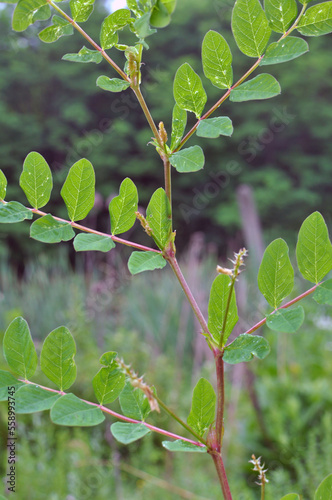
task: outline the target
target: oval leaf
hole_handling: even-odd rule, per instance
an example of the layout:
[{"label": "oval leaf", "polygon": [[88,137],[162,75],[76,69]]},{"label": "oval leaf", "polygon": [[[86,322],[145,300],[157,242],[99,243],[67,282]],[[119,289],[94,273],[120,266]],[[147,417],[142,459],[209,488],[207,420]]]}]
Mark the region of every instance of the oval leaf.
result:
[{"label": "oval leaf", "polygon": [[179,107],[187,111],[195,113],[196,117],[200,118],[202,112],[207,101],[207,97],[200,78],[191,67],[188,63],[184,63],[177,71],[175,76],[173,89],[175,100]]},{"label": "oval leaf", "polygon": [[15,223],[20,222],[27,219],[32,219],[33,213],[27,208],[18,202],[13,201],[6,203],[0,203],[0,223]]},{"label": "oval leaf", "polygon": [[80,251],[96,251],[107,252],[114,248],[115,248],[115,244],[112,239],[108,236],[98,235],[97,234],[79,233],[75,238],[73,243],[75,251],[79,252]]},{"label": "oval leaf", "polygon": [[230,364],[235,364],[243,362],[247,362],[251,360],[255,356],[260,359],[264,359],[268,355],[270,351],[270,347],[268,341],[264,338],[260,336],[247,334],[242,334],[237,337],[232,343],[225,347],[223,359],[226,362]]},{"label": "oval leaf", "polygon": [[42,242],[51,244],[58,243],[62,241],[68,241],[75,237],[75,233],[71,225],[68,223],[54,219],[49,213],[33,222],[30,228],[30,237],[34,239]]},{"label": "oval leaf", "polygon": [[129,23],[131,18],[131,14],[130,10],[126,9],[119,9],[114,12],[107,17],[103,22],[101,27],[100,38],[100,43],[103,50],[109,49],[115,45],[118,40],[117,31],[125,27]]},{"label": "oval leaf", "polygon": [[196,132],[197,136],[207,138],[217,138],[221,135],[226,136],[231,136],[233,133],[233,127],[231,119],[228,117],[217,117],[201,120],[197,128]]},{"label": "oval leaf", "polygon": [[296,37],[288,37],[278,42],[272,43],[267,49],[263,59],[260,64],[261,66],[266,65],[278,64],[292,60],[304,54],[309,51],[309,47],[306,41],[300,38]]},{"label": "oval leaf", "polygon": [[172,118],[172,122],[171,145],[172,152],[179,144],[184,134],[187,122],[187,112],[179,107],[176,103],[173,109]]},{"label": "oval leaf", "polygon": [[280,238],[273,241],[266,249],[259,269],[258,278],[258,283],[259,289],[266,299],[269,304],[275,309],[279,306],[283,299],[289,295],[293,289],[294,285],[294,271],[289,258],[289,250],[287,244],[283,239]]},{"label": "oval leaf", "polygon": [[142,424],[128,423],[121,422],[117,422],[112,424],[110,429],[111,429],[112,434],[117,441],[123,444],[129,444],[136,441],[140,439],[151,432],[149,428]]},{"label": "oval leaf", "polygon": [[142,391],[138,389],[134,389],[128,381],[120,395],[119,400],[122,411],[124,415],[130,418],[137,420],[145,420],[150,412],[150,407],[149,402],[145,395]]},{"label": "oval leaf", "polygon": [[97,425],[104,421],[105,417],[100,408],[91,405],[83,401],[72,394],[66,394],[59,398],[52,407],[50,414],[51,419],[55,424],[69,426],[80,426],[84,427]]},{"label": "oval leaf", "polygon": [[304,310],[302,306],[299,306],[293,309],[280,309],[269,315],[266,319],[266,323],[269,328],[274,331],[282,332],[287,333],[295,333],[299,329],[302,324],[304,320]]},{"label": "oval leaf", "polygon": [[297,5],[295,0],[264,0],[265,13],[268,20],[271,28],[278,33],[285,33],[295,19],[298,12]]},{"label": "oval leaf", "polygon": [[93,379],[93,386],[95,394],[99,403],[102,405],[108,404],[116,400],[121,393],[125,385],[126,378],[124,373],[122,373],[119,369],[115,369],[110,367],[102,367]]},{"label": "oval leaf", "polygon": [[231,91],[230,96],[230,100],[234,102],[240,102],[252,100],[257,100],[268,99],[280,94],[281,90],[280,86],[278,82],[272,75],[266,74],[262,74],[240,85]]},{"label": "oval leaf", "polygon": [[182,440],[178,439],[180,440],[170,441],[164,441],[162,442],[162,446],[169,451],[174,452],[193,452],[206,453],[208,449],[204,446],[199,446],[189,442]]},{"label": "oval leaf", "polygon": [[69,36],[73,34],[73,28],[71,24],[66,20],[58,16],[54,15],[52,19],[53,24],[40,32],[38,36],[43,42],[48,43],[52,43],[56,41],[63,36]]},{"label": "oval leaf", "polygon": [[71,53],[65,54],[62,58],[62,60],[66,60],[71,62],[86,63],[90,63],[90,62],[98,64],[102,61],[103,57],[100,51],[87,49],[84,45],[81,50],[77,53]]},{"label": "oval leaf", "polygon": [[27,379],[34,375],[37,367],[38,361],[37,355],[27,322],[21,317],[17,317],[11,322],[6,331],[3,340],[3,350],[4,356],[11,370],[17,375]]},{"label": "oval leaf", "polygon": [[315,292],[314,293],[313,297],[316,302],[320,304],[325,304],[332,305],[332,279],[331,279],[324,282],[319,286],[317,288]]},{"label": "oval leaf", "polygon": [[330,474],[321,482],[315,493],[315,495],[314,500],[328,500],[332,498],[332,474]]},{"label": "oval leaf", "polygon": [[183,173],[187,173],[194,172],[200,170],[204,167],[205,160],[203,151],[201,147],[196,145],[191,147],[184,149],[170,155],[169,159],[172,166],[174,166],[178,172]]},{"label": "oval leaf", "polygon": [[297,27],[298,31],[303,35],[308,36],[319,36],[327,34],[332,32],[332,1],[327,1],[329,2],[320,3],[309,8],[304,14],[301,18]]},{"label": "oval leaf", "polygon": [[62,326],[52,331],[46,338],[43,344],[41,352],[41,369],[48,378],[58,386],[61,391],[68,389],[74,382],[76,378],[76,367],[74,359],[76,352],[76,346],[73,336],[67,328]]},{"label": "oval leaf", "polygon": [[172,224],[171,219],[171,210],[168,198],[163,188],[158,188],[153,194],[147,208],[146,215],[146,219],[152,232],[152,235],[160,249],[164,248],[170,236]]},{"label": "oval leaf", "polygon": [[7,371],[1,370],[0,371],[0,401],[8,401],[9,392],[13,392],[12,391],[16,392],[18,388],[25,384],[23,384],[23,382],[18,381],[12,374]]},{"label": "oval leaf", "polygon": [[329,239],[328,230],[323,217],[319,212],[313,212],[303,223],[299,232],[296,253],[298,267],[303,277],[309,281],[317,284],[327,275],[332,268],[332,246]]},{"label": "oval leaf", "polygon": [[144,271],[152,271],[156,269],[161,269],[165,267],[167,262],[162,255],[155,252],[150,251],[142,252],[138,251],[134,251],[131,255],[128,262],[128,268],[131,274],[134,275]]},{"label": "oval leaf", "polygon": [[120,184],[119,195],[111,200],[109,207],[111,222],[111,229],[112,235],[120,234],[129,230],[134,224],[136,220],[136,213],[138,209],[138,195],[136,186],[131,179],[127,178]]},{"label": "oval leaf", "polygon": [[0,200],[4,200],[6,195],[7,185],[7,180],[5,174],[0,169]]},{"label": "oval leaf", "polygon": [[268,21],[259,1],[260,0],[237,0],[234,7],[232,15],[232,29],[235,40],[240,50],[246,55],[250,57],[259,57],[263,54],[271,34],[271,30]]},{"label": "oval leaf", "polygon": [[192,405],[190,413],[187,419],[187,424],[191,427],[201,436],[203,436],[205,432],[214,421],[215,419],[216,396],[213,388],[210,382],[204,378],[201,378],[195,387],[193,392]]},{"label": "oval leaf", "polygon": [[61,395],[60,394],[45,390],[36,385],[25,385],[19,389],[16,394],[16,409],[15,407],[17,413],[26,414],[33,413],[41,411],[49,410]]},{"label": "oval leaf", "polygon": [[225,39],[218,33],[211,30],[205,35],[202,46],[202,58],[203,70],[206,77],[211,80],[212,84],[216,87],[222,89],[230,88],[233,82],[232,55],[229,47]]},{"label": "oval leaf", "polygon": [[70,2],[70,6],[72,14],[74,21],[79,22],[83,22],[87,21],[93,10],[93,8],[94,0],[71,0]]},{"label": "oval leaf", "polygon": [[93,207],[95,198],[95,173],[92,165],[87,159],[81,159],[72,166],[69,172],[61,191],[61,195],[67,207],[69,216],[72,221],[78,221],[85,218]]},{"label": "oval leaf", "polygon": [[99,76],[96,82],[96,85],[102,89],[108,91],[117,93],[127,89],[129,86],[130,88],[130,82],[128,82],[124,80],[116,78],[110,79],[109,77],[105,76]]},{"label": "oval leaf", "polygon": [[51,15],[51,11],[49,6],[46,0],[20,0],[17,4],[13,14],[12,24],[13,30],[20,32],[25,30],[33,23],[38,20],[44,20],[48,19]]},{"label": "oval leaf", "polygon": [[[227,275],[219,274],[213,282],[210,294],[208,309],[208,328],[216,342],[220,342],[229,296],[231,279]],[[229,307],[225,329],[222,339],[222,344],[223,346],[231,333],[238,320],[238,317],[236,301],[234,289],[233,289]]]}]

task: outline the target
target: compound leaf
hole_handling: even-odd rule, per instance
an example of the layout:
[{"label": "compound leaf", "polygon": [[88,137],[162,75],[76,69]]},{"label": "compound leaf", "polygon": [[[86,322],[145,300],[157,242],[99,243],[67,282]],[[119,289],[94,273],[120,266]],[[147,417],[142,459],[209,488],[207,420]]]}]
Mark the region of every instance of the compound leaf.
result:
[{"label": "compound leaf", "polygon": [[136,186],[131,179],[127,178],[120,184],[119,195],[113,198],[110,203],[109,208],[111,223],[111,229],[112,235],[120,234],[126,232],[134,225],[136,218],[136,213],[138,209],[138,195]]},{"label": "compound leaf", "polygon": [[68,223],[54,219],[49,213],[33,222],[30,228],[30,237],[34,239],[42,242],[51,244],[58,243],[62,241],[68,241],[75,237],[75,233],[71,225]]},{"label": "compound leaf", "polygon": [[289,258],[289,250],[287,244],[283,239],[280,238],[273,241],[266,249],[259,269],[258,278],[258,285],[261,292],[264,296],[269,304],[275,309],[279,306],[283,299],[289,295],[293,289],[294,285],[294,271]]},{"label": "compound leaf", "polygon": [[85,218],[93,207],[95,198],[95,173],[92,165],[87,159],[81,159],[74,164],[69,171],[68,175],[61,191],[61,195],[66,204],[69,216],[72,221],[78,221]]},{"label": "compound leaf", "polygon": [[280,309],[269,315],[266,319],[266,323],[269,328],[274,331],[282,332],[287,333],[295,333],[299,329],[302,324],[304,320],[304,310],[302,306],[299,306],[293,309]]},{"label": "compound leaf", "polygon": [[134,275],[144,271],[152,271],[156,269],[161,269],[165,267],[167,262],[166,261],[161,254],[151,251],[147,251],[143,252],[139,251],[134,251],[131,255],[128,262],[128,268],[131,274]]},{"label": "compound leaf", "polygon": [[38,209],[46,205],[49,201],[53,185],[52,176],[50,168],[43,156],[36,152],[30,152],[24,161],[22,174],[21,174],[19,183],[25,194],[30,204],[33,208]]},{"label": "compound leaf", "polygon": [[186,173],[195,172],[202,169],[204,167],[205,159],[203,149],[199,146],[195,145],[195,146],[190,147],[171,154],[169,158],[171,165],[175,167],[178,172],[182,173]]},{"label": "compound leaf", "polygon": [[6,331],[3,340],[3,351],[4,357],[12,371],[17,375],[23,377],[24,379],[28,379],[33,376],[36,370],[38,362],[38,359],[36,351],[30,332],[28,324],[22,317],[17,317],[11,322]]},{"label": "compound leaf", "polygon": [[215,416],[216,396],[213,388],[210,382],[204,378],[201,378],[195,387],[193,392],[192,405],[190,413],[187,419],[187,424],[192,427],[201,437],[213,422],[214,422]]},{"label": "compound leaf", "polygon": [[177,71],[175,76],[173,89],[175,100],[179,107],[187,111],[195,113],[196,117],[200,118],[202,112],[207,101],[207,97],[200,78],[191,67],[188,63],[184,63]]},{"label": "compound leaf", "polygon": [[69,426],[80,426],[84,427],[97,425],[104,421],[105,417],[100,408],[89,404],[83,401],[72,394],[66,394],[59,398],[52,407],[50,414],[51,419],[55,424]]},{"label": "compound leaf", "polygon": [[142,424],[129,423],[121,422],[117,422],[111,425],[111,430],[112,434],[116,440],[123,444],[129,444],[136,441],[140,439],[151,432],[149,428]]},{"label": "compound leaf", "polygon": [[212,83],[216,87],[222,89],[230,88],[233,82],[232,55],[229,46],[221,34],[211,30],[205,35],[202,46],[202,61],[204,74]]},{"label": "compound leaf", "polygon": [[319,212],[313,212],[303,223],[299,232],[296,253],[298,267],[303,277],[313,283],[319,283],[329,272],[332,268],[332,246],[329,239],[328,230],[323,217]]},{"label": "compound leaf", "polygon": [[268,21],[260,3],[259,0],[237,0],[234,7],[232,15],[232,29],[235,40],[240,50],[246,55],[250,57],[259,57],[263,54],[271,34],[271,30]]},{"label": "compound leaf", "polygon": [[234,289],[233,288],[226,321],[224,332],[222,332],[225,319],[227,306],[230,290],[231,279],[227,275],[219,274],[213,282],[210,294],[208,309],[208,328],[216,342],[219,343],[222,335],[222,344],[223,346],[231,333],[238,320],[238,317],[236,301]]},{"label": "compound leaf", "polygon": [[260,359],[264,359],[268,355],[270,351],[270,347],[268,341],[264,338],[260,336],[247,334],[241,334],[230,344],[227,346],[225,348],[223,359],[226,362],[230,364],[236,364],[242,362],[247,362],[251,360],[255,356]]},{"label": "compound leaf", "polygon": [[252,100],[257,100],[268,99],[276,96],[280,94],[281,90],[280,85],[276,79],[272,75],[266,74],[260,74],[254,78],[240,85],[232,90],[230,94],[230,100],[234,102],[240,102]]},{"label": "compound leaf", "polygon": [[41,352],[41,369],[48,378],[58,386],[61,391],[68,389],[74,382],[76,378],[76,367],[74,359],[76,352],[76,345],[73,337],[69,330],[65,327],[61,326],[51,332],[46,338],[43,344]]}]

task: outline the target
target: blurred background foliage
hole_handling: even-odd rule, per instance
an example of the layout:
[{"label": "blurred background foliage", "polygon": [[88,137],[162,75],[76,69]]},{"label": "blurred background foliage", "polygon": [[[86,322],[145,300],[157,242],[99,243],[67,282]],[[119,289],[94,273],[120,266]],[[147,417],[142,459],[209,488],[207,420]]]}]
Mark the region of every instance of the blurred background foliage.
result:
[{"label": "blurred background foliage", "polygon": [[[281,236],[294,245],[299,225],[310,212],[320,210],[331,228],[331,169],[332,129],[330,36],[309,40],[311,52],[290,63],[263,69],[277,76],[283,93],[272,101],[225,104],[218,114],[231,116],[235,129],[233,137],[216,140],[191,139],[188,146],[198,143],[205,149],[206,163],[205,170],[191,175],[173,174],[176,237],[187,275],[200,304],[206,304],[216,261],[244,243],[235,190],[243,183],[252,186],[266,243]],[[213,377],[213,365],[205,348],[196,338],[197,327],[177,285],[167,271],[128,278],[125,249],[113,250],[106,258],[93,255],[74,257],[70,244],[46,246],[28,238],[29,224],[0,225],[0,341],[9,321],[21,314],[27,319],[39,348],[47,334],[62,323],[70,328],[78,345],[78,378],[73,389],[78,396],[94,400],[91,379],[98,370],[98,360],[102,352],[115,349],[156,387],[160,395],[185,419],[190,409],[191,391],[199,376]],[[96,170],[98,201],[86,224],[102,230],[109,230],[108,201],[127,175],[138,185],[141,205],[146,206],[154,189],[163,183],[163,171],[152,146],[147,145],[152,135],[129,90],[121,94],[109,94],[94,86],[99,74],[115,75],[104,63],[89,66],[60,61],[65,52],[76,52],[85,44],[78,34],[49,45],[40,43],[36,35],[41,30],[36,24],[23,33],[12,33],[10,25],[11,5],[0,11],[0,167],[9,179],[8,198],[27,202],[17,183],[25,156],[34,149],[44,155],[54,172],[53,200],[45,210],[67,216],[59,192],[71,165],[81,157],[89,158]],[[252,453],[262,457],[270,471],[267,500],[275,500],[290,491],[302,492],[308,500],[323,477],[331,472],[332,455],[331,338],[331,313],[325,308],[316,309],[313,299],[306,299],[306,325],[294,336],[263,332],[271,343],[271,355],[262,362],[253,362],[247,374],[228,366],[226,454],[231,484],[236,500],[254,500],[261,496],[248,463]],[[208,499],[218,498],[219,488],[210,459],[192,454],[168,454],[161,447],[161,438],[155,434],[125,448],[114,443],[107,424],[91,429],[69,429],[52,426],[47,415],[19,416],[18,500],[35,499],[72,500],[115,498],[119,500]],[[249,59],[241,55],[236,47],[229,27],[233,0],[179,0],[171,25],[148,39],[150,50],[145,52],[142,88],[156,122],[163,120],[170,135],[171,112],[173,105],[172,82],[177,68],[187,60],[202,77],[211,106],[221,94],[201,73],[200,50],[203,37],[210,28],[223,33],[233,50],[235,80],[251,65]],[[240,329],[245,330],[264,314],[265,306],[260,303],[254,272],[248,265],[245,298]],[[84,27],[96,39],[100,23],[108,13],[102,2],[97,0],[94,14]],[[6,437],[6,407],[0,406],[0,447],[3,451]],[[174,422],[153,414],[150,422],[180,433]],[[203,231],[206,245],[196,243],[189,236]],[[133,229],[129,237],[146,242],[139,229]],[[114,50],[111,55],[122,67],[123,55]],[[0,473],[4,476],[6,455],[0,454]],[[121,39],[132,41],[128,32]],[[187,491],[173,490],[175,485]],[[1,357],[0,368],[6,368]]]}]

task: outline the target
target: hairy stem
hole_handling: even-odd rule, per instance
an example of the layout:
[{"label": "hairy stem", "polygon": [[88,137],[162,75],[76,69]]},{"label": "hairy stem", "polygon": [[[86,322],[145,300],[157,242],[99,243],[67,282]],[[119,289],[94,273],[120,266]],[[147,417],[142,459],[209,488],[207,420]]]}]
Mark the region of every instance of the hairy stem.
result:
[{"label": "hairy stem", "polygon": [[[314,292],[321,283],[318,283],[310,289],[290,301],[284,305],[276,309],[272,314],[281,309],[286,309],[290,307],[301,300]],[[244,333],[248,334],[251,334],[266,323],[266,318],[264,318],[256,324]]]},{"label": "hairy stem", "polygon": [[230,489],[228,482],[226,473],[224,465],[222,458],[221,453],[211,453],[217,472],[218,476],[221,486],[224,498],[224,500],[232,500],[232,497]]},{"label": "hairy stem", "polygon": [[[118,419],[126,422],[144,425],[145,426],[154,432],[161,434],[173,439],[180,439],[190,443],[201,447],[205,445],[201,442],[197,442],[187,438],[178,435],[159,428],[143,421],[139,421],[125,416],[113,411],[106,407],[100,404],[95,403],[82,399],[81,400],[88,404],[99,408],[105,413],[109,414]],[[42,389],[51,392],[57,393],[63,395],[68,394],[59,390],[49,388],[24,379],[18,379],[22,382],[28,384],[37,386]]]}]

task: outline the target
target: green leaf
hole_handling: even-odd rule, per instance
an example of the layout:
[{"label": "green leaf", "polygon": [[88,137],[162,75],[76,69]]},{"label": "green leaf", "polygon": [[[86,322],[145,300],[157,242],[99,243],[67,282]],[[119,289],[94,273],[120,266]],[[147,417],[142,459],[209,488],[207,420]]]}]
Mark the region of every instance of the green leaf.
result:
[{"label": "green leaf", "polygon": [[193,112],[199,119],[206,103],[207,97],[200,78],[191,67],[188,63],[184,63],[177,71],[175,76],[173,89],[175,101],[181,109]]},{"label": "green leaf", "polygon": [[108,351],[101,356],[100,361],[99,359],[100,364],[110,367],[118,366],[118,365],[115,359],[117,356],[117,352],[113,351]]},{"label": "green leaf", "polygon": [[170,15],[171,14],[174,12],[176,5],[177,0],[161,0],[161,1],[168,11]]},{"label": "green leaf", "polygon": [[20,222],[26,219],[32,219],[33,213],[28,209],[18,202],[13,201],[6,203],[0,203],[0,223],[15,223]]},{"label": "green leaf", "polygon": [[204,152],[200,146],[195,145],[191,147],[184,149],[170,155],[169,160],[172,166],[174,166],[178,172],[182,173],[186,173],[195,172],[203,168],[205,163]]},{"label": "green leaf", "polygon": [[13,4],[17,4],[18,2],[18,0],[0,0],[0,3]]},{"label": "green leaf", "polygon": [[156,33],[157,30],[153,29],[150,28],[150,22],[151,12],[146,12],[146,13],[142,15],[133,23],[132,27],[137,36],[141,42],[147,37],[155,33]]},{"label": "green leaf", "polygon": [[111,229],[112,235],[120,234],[129,230],[134,224],[136,220],[136,213],[138,209],[138,195],[136,186],[131,179],[127,178],[120,184],[119,195],[113,198],[110,203],[109,208],[111,223]]},{"label": "green leaf", "polygon": [[309,8],[304,14],[300,20],[297,29],[302,35],[309,36],[319,36],[327,34],[332,32],[332,1],[320,3]]},{"label": "green leaf", "polygon": [[123,390],[120,395],[119,400],[122,412],[126,416],[133,419],[142,421],[146,419],[150,412],[150,407],[149,402],[145,395],[142,391],[138,389],[134,389],[130,382],[127,382]]},{"label": "green leaf", "polygon": [[226,345],[223,358],[224,362],[231,364],[235,364],[243,362],[247,362],[251,360],[255,356],[260,359],[264,359],[268,355],[270,351],[270,347],[268,341],[264,338],[260,336],[247,334],[241,334],[230,344],[227,347]]},{"label": "green leaf", "polygon": [[269,328],[274,331],[282,332],[287,333],[295,333],[299,329],[302,324],[304,320],[304,310],[302,306],[299,306],[293,309],[280,309],[269,315],[266,319],[266,323]]},{"label": "green leaf", "polygon": [[263,58],[260,64],[261,66],[266,65],[278,64],[292,60],[300,56],[309,51],[309,47],[306,41],[300,38],[296,37],[288,37],[278,42],[275,42],[269,45]]},{"label": "green leaf", "polygon": [[318,303],[321,304],[325,304],[332,305],[332,279],[331,279],[324,282],[320,285],[318,286],[313,295],[314,300]]},{"label": "green leaf", "polygon": [[43,42],[48,43],[52,43],[56,41],[63,36],[69,36],[73,34],[73,28],[71,24],[66,20],[61,17],[54,15],[52,19],[53,25],[50,26],[41,31],[38,36]]},{"label": "green leaf", "polygon": [[230,100],[234,102],[240,102],[252,100],[257,100],[268,99],[276,96],[280,94],[281,90],[280,86],[278,82],[272,75],[266,74],[260,74],[254,78],[240,85],[231,91],[230,96]]},{"label": "green leaf", "polygon": [[101,409],[83,401],[72,394],[66,394],[59,398],[52,407],[50,414],[51,419],[55,424],[69,426],[80,426],[84,427],[97,425],[104,421],[105,417]]},{"label": "green leaf", "polygon": [[164,248],[171,234],[171,229],[172,225],[171,218],[171,207],[167,196],[163,188],[158,188],[153,194],[148,205],[146,213],[146,219],[152,231],[152,234],[156,242],[160,249]]},{"label": "green leaf", "polygon": [[169,451],[174,452],[193,452],[206,453],[208,449],[204,446],[198,446],[183,440],[177,439],[179,440],[171,441],[164,441],[162,442],[162,446]]},{"label": "green leaf", "polygon": [[37,20],[44,20],[48,19],[51,15],[51,11],[49,5],[47,4],[47,0],[20,0],[17,4],[13,13],[12,26],[14,30],[20,32],[25,30],[32,24]]},{"label": "green leaf", "polygon": [[129,444],[138,440],[142,438],[151,432],[149,428],[142,424],[128,423],[121,422],[117,422],[111,425],[111,430],[112,434],[116,440],[123,444]]},{"label": "green leaf", "polygon": [[30,152],[24,161],[22,174],[21,174],[19,183],[27,198],[30,204],[33,208],[38,209],[47,204],[50,198],[53,185],[51,170],[43,156],[36,152]]},{"label": "green leaf", "polygon": [[126,378],[124,373],[121,372],[118,368],[106,367],[102,367],[93,379],[93,386],[95,394],[99,403],[102,405],[108,404],[116,400],[121,393],[125,385]]},{"label": "green leaf", "polygon": [[134,251],[131,255],[128,262],[128,268],[131,274],[134,275],[144,271],[152,271],[156,269],[161,269],[165,267],[167,262],[166,261],[161,254],[155,253],[157,252],[147,251],[143,252],[139,251]]},{"label": "green leaf", "polygon": [[62,60],[66,60],[72,62],[84,63],[88,63],[92,62],[98,64],[102,61],[103,58],[101,53],[97,50],[93,50],[87,49],[84,45],[81,50],[77,53],[71,53],[65,54],[62,58]]},{"label": "green leaf", "polygon": [[48,410],[51,408],[56,401],[61,395],[57,393],[51,392],[41,388],[37,385],[25,385],[22,387],[20,387],[16,394],[16,405],[15,409],[17,414],[25,414]]},{"label": "green leaf", "polygon": [[15,374],[24,378],[24,379],[28,379],[33,376],[36,370],[38,362],[38,359],[36,351],[27,322],[21,317],[17,317],[11,322],[6,331],[3,340],[3,351],[4,357],[10,368]]},{"label": "green leaf", "polygon": [[108,16],[103,22],[101,27],[100,38],[100,43],[103,50],[107,50],[114,46],[118,41],[118,36],[116,32],[121,29],[122,29],[130,22],[131,16],[130,10],[126,9],[119,9]]},{"label": "green leaf", "polygon": [[316,491],[315,494],[314,500],[330,500],[332,497],[332,474],[330,474],[321,482]]},{"label": "green leaf", "polygon": [[23,384],[23,382],[18,381],[12,374],[7,371],[1,370],[0,371],[0,401],[8,401],[8,396],[14,397],[9,394],[10,389],[13,387],[15,392],[19,389],[18,388],[25,384]]},{"label": "green leaf", "polygon": [[209,138],[217,138],[221,135],[226,136],[231,136],[233,133],[233,129],[232,122],[230,118],[225,116],[226,117],[219,117],[211,118],[200,121],[199,125],[198,125],[196,134],[200,137]]},{"label": "green leaf", "polygon": [[109,236],[105,236],[96,234],[80,233],[75,238],[73,243],[75,251],[79,252],[80,251],[95,251],[108,252],[115,247],[115,243],[113,241]]},{"label": "green leaf", "polygon": [[151,25],[158,28],[162,28],[166,26],[170,23],[171,19],[170,13],[164,4],[165,3],[161,0],[156,0],[155,6],[154,7],[151,13],[150,22]]},{"label": "green leaf", "polygon": [[43,344],[41,352],[41,369],[48,378],[58,386],[61,391],[68,389],[74,382],[76,378],[76,367],[74,359],[76,352],[76,345],[73,337],[69,330],[63,326],[55,329],[47,336]]},{"label": "green leaf", "polygon": [[42,242],[51,244],[58,243],[62,241],[68,241],[75,237],[75,233],[71,225],[68,223],[54,219],[49,213],[33,222],[30,228],[30,237],[34,239]]},{"label": "green leaf", "polygon": [[70,2],[70,6],[73,19],[77,22],[83,22],[87,21],[91,14],[93,10],[93,8],[94,0],[71,0]]},{"label": "green leaf", "polygon": [[172,117],[172,122],[171,145],[172,152],[179,144],[184,134],[187,122],[187,112],[181,108],[175,103],[173,110]]},{"label": "green leaf", "polygon": [[[213,282],[210,294],[208,309],[208,328],[216,342],[219,343],[223,326],[229,296],[231,279],[227,275],[219,274]],[[234,289],[233,289],[228,312],[225,330],[223,335],[222,344],[223,346],[231,333],[238,320],[238,317],[236,301]]]},{"label": "green leaf", "polygon": [[232,29],[235,40],[240,50],[246,55],[250,57],[259,57],[263,54],[271,34],[271,30],[268,21],[259,1],[260,0],[237,0],[234,7],[232,15]]},{"label": "green leaf", "polygon": [[116,78],[110,79],[109,77],[102,75],[103,76],[99,76],[96,82],[96,85],[102,89],[107,91],[114,92],[120,92],[127,89],[129,86],[130,88],[130,82],[128,82],[124,80]]},{"label": "green leaf", "polygon": [[271,28],[278,33],[285,33],[295,19],[298,12],[297,5],[295,0],[264,0],[265,13],[268,20]]},{"label": "green leaf", "polygon": [[92,165],[87,159],[81,159],[72,166],[69,172],[61,191],[61,195],[67,207],[69,216],[72,221],[78,221],[85,218],[93,207],[95,198],[95,173]]},{"label": "green leaf", "polygon": [[323,217],[319,212],[315,212],[304,220],[299,232],[296,253],[298,267],[303,277],[313,283],[319,283],[329,272],[332,268],[332,246],[329,239],[328,230]]},{"label": "green leaf", "polygon": [[204,378],[201,378],[198,382],[194,389],[191,410],[187,420],[188,425],[194,429],[200,436],[203,436],[205,432],[214,421],[215,419],[216,396],[213,388],[210,382]]},{"label": "green leaf", "polygon": [[258,285],[259,289],[266,299],[269,304],[275,309],[281,304],[282,300],[290,294],[294,286],[294,272],[289,257],[289,250],[287,244],[283,239],[280,238],[273,241],[266,249],[259,269],[258,278]]},{"label": "green leaf", "polygon": [[290,493],[283,497],[282,498],[281,500],[300,500],[300,496],[298,494],[294,493]]},{"label": "green leaf", "polygon": [[202,46],[202,58],[203,70],[206,77],[211,80],[212,84],[216,87],[222,89],[230,88],[233,82],[232,55],[229,47],[225,39],[217,32],[211,30],[205,35]]},{"label": "green leaf", "polygon": [[0,200],[4,200],[6,195],[7,185],[7,180],[5,174],[0,169]]}]

